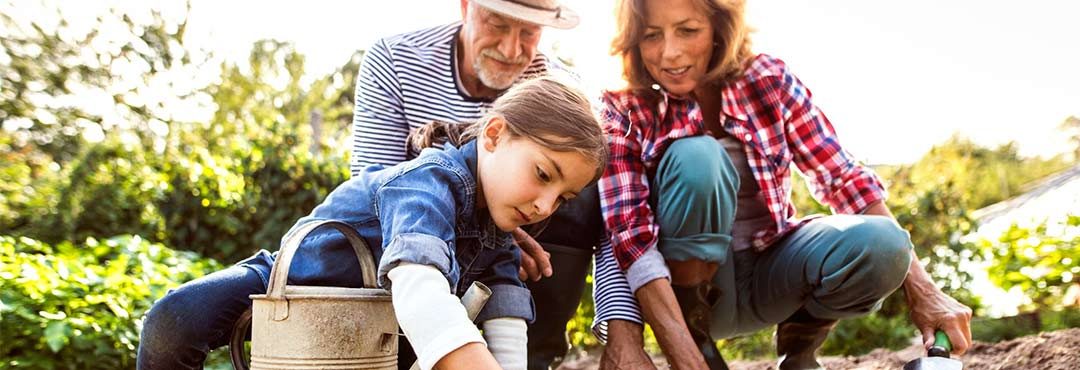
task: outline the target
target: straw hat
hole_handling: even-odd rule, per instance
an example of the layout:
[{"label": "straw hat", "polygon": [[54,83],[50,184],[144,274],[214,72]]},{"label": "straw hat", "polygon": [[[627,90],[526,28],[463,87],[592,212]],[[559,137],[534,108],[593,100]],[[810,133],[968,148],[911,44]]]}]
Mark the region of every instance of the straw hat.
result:
[{"label": "straw hat", "polygon": [[530,23],[562,29],[570,29],[579,24],[579,16],[572,10],[559,4],[559,0],[468,0],[491,11]]}]

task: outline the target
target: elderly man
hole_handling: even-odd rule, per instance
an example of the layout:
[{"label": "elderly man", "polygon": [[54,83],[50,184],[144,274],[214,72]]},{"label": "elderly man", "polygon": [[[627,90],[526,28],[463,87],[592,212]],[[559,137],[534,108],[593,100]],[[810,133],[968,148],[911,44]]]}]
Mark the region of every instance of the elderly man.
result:
[{"label": "elderly man", "polygon": [[[409,131],[432,121],[469,122],[479,119],[497,96],[518,81],[563,68],[536,49],[545,26],[568,29],[578,25],[576,14],[554,0],[461,0],[462,21],[380,39],[367,51],[357,79],[351,169],[354,174],[368,164],[395,164],[416,155],[405,147]],[[592,187],[564,206],[553,216],[549,225],[537,238],[543,249],[526,232],[518,230],[514,233],[522,250],[522,275],[533,295],[536,318],[528,329],[528,369],[547,369],[564,355],[568,348],[565,331],[567,321],[573,316],[582,293],[593,246],[603,235],[596,190]],[[398,363],[411,364],[411,350],[403,349]]]}]

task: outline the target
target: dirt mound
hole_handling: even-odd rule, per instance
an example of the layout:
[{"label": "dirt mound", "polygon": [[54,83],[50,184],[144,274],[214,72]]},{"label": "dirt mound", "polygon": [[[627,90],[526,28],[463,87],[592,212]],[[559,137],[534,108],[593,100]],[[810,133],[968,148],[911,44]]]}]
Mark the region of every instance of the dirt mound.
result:
[{"label": "dirt mound", "polygon": [[[1067,370],[1080,369],[1080,328],[1038,334],[998,343],[988,343],[976,342],[967,353],[959,358],[964,365],[964,370],[1000,370],[1011,369],[1034,370]],[[921,345],[915,345],[900,351],[875,350],[865,356],[826,357],[821,360],[828,369],[889,370],[899,370],[906,362],[924,355]],[[732,364],[732,370],[761,370],[775,368],[775,361],[756,361]]]},{"label": "dirt mound", "polygon": [[1080,328],[1075,328],[1029,336],[995,344],[976,343],[970,351],[961,358],[965,365],[965,369],[995,369],[1051,370],[1080,369]]},{"label": "dirt mound", "polygon": [[[1080,327],[1053,332],[1043,333],[998,343],[985,343],[977,342],[965,355],[960,358],[965,370],[1005,370],[1009,369],[1032,370],[1067,370],[1080,369]],[[822,361],[826,368],[838,370],[899,370],[907,362],[925,354],[921,345],[914,345],[903,350],[893,351],[878,349],[864,356],[824,357]],[[559,370],[589,370],[598,368],[598,353],[565,362]],[[751,361],[753,362],[735,361],[731,363],[732,370],[758,370],[775,369],[775,360]],[[662,359],[657,359],[658,368],[663,369],[668,368]]]}]

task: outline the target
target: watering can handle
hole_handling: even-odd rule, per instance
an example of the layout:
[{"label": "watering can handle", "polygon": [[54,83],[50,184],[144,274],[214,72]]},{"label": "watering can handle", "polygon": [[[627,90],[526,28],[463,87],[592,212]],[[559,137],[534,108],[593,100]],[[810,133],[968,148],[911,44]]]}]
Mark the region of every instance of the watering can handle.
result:
[{"label": "watering can handle", "polygon": [[351,226],[343,222],[334,220],[326,220],[306,223],[286,238],[283,244],[272,269],[267,290],[267,298],[275,300],[284,299],[284,293],[290,265],[293,258],[302,241],[313,231],[324,226],[330,226],[345,235],[357,256],[361,267],[362,279],[364,288],[376,288],[376,268],[373,256],[363,239],[359,235]]},{"label": "watering can handle", "polygon": [[[283,300],[290,265],[293,257],[300,244],[311,232],[323,226],[329,226],[334,228],[345,235],[357,256],[361,267],[363,286],[367,288],[375,288],[376,284],[374,259],[367,245],[354,229],[344,222],[332,220],[307,223],[298,229],[286,239],[272,268],[267,294],[268,298],[279,300]],[[251,313],[251,308],[248,308],[234,325],[230,343],[230,359],[234,369],[243,370],[249,369],[243,354],[245,338],[250,327]]]}]

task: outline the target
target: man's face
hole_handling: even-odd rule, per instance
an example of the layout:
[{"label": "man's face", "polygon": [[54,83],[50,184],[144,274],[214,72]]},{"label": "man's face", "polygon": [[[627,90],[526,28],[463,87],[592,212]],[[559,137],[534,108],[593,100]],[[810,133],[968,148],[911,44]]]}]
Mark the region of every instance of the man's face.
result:
[{"label": "man's face", "polygon": [[536,48],[540,39],[542,27],[538,25],[521,21],[495,13],[481,7],[463,2],[464,18],[461,36],[463,48],[463,74],[469,72],[485,86],[495,90],[505,90],[511,86],[530,64],[536,53]]}]

